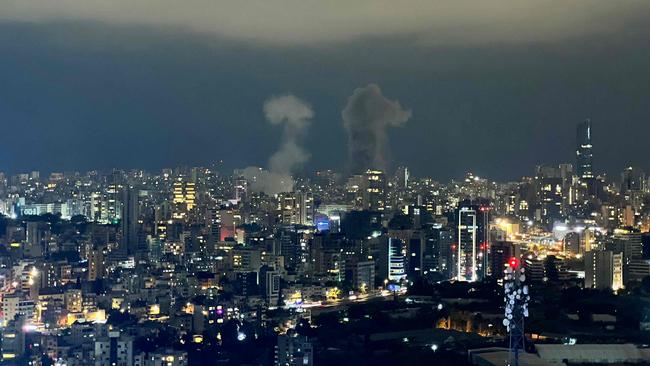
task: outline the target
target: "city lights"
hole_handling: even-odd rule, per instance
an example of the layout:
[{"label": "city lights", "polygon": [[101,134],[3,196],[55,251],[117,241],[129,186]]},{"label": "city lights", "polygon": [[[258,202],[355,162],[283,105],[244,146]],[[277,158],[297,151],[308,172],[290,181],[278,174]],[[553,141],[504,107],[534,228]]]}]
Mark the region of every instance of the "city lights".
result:
[{"label": "city lights", "polygon": [[382,365],[522,366],[541,365],[650,365],[650,193],[649,156],[650,114],[650,2],[568,1],[553,3],[506,0],[490,3],[452,1],[200,1],[165,2],[0,0],[0,181],[0,362],[1,366]]}]

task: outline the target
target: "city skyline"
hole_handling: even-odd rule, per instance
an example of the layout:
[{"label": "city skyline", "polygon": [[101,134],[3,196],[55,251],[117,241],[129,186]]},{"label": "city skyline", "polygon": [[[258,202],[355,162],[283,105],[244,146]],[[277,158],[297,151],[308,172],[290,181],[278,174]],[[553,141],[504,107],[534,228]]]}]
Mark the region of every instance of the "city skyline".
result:
[{"label": "city skyline", "polygon": [[650,0],[565,0],[0,0],[0,366],[373,366],[428,365],[481,366],[650,365],[650,105]]},{"label": "city skyline", "polygon": [[[132,19],[120,20],[91,7],[80,14],[71,0],[68,16],[31,5],[4,5],[0,22],[0,48],[6,51],[1,61],[0,119],[5,129],[5,147],[0,155],[0,170],[72,170],[100,168],[158,168],[181,165],[204,165],[222,158],[230,169],[265,165],[282,132],[265,121],[262,104],[273,95],[292,94],[313,106],[313,124],[303,137],[312,157],[305,168],[341,170],[347,163],[346,133],[341,114],[354,90],[376,83],[386,97],[413,112],[408,122],[387,132],[390,166],[407,165],[416,174],[445,181],[469,171],[498,180],[511,180],[527,174],[533,165],[573,160],[574,124],[590,117],[594,126],[595,166],[613,175],[628,164],[650,169],[643,157],[650,153],[643,137],[648,131],[650,84],[645,67],[650,61],[645,45],[647,2],[631,2],[618,10],[602,1],[591,7],[570,1],[583,21],[548,32],[538,31],[554,27],[547,18],[534,16],[535,5],[512,8],[530,23],[511,25],[521,35],[513,40],[478,16],[477,26],[489,39],[463,40],[449,34],[454,25],[465,26],[475,18],[459,16],[453,6],[443,32],[428,30],[417,20],[414,31],[359,25],[363,31],[357,31],[352,22],[370,9],[356,9],[341,39],[322,40],[309,35],[306,42],[292,41],[283,30],[269,31],[278,42],[251,40],[225,30],[182,27],[180,19],[172,24],[140,20],[141,9],[136,9]],[[494,7],[495,16],[507,18],[509,1]],[[322,27],[330,28],[332,19],[324,18]],[[555,19],[562,24],[571,23],[565,16]],[[433,33],[437,42],[424,41]],[[418,9],[428,15],[436,10]],[[418,5],[407,13],[417,13]]]},{"label": "city skyline", "polygon": [[[296,175],[292,170],[296,165],[300,166],[302,160],[308,161],[311,157],[308,151],[295,150],[285,142],[270,159],[269,168],[254,165],[244,168],[228,169],[223,160],[216,161],[200,166],[186,164],[172,167],[166,166],[155,169],[114,167],[101,169],[63,171],[51,170],[22,170],[15,172],[1,172],[8,174],[29,174],[35,172],[47,174],[72,173],[87,173],[93,171],[107,172],[112,170],[157,172],[172,169],[183,169],[203,167],[217,169],[221,174],[232,170],[236,171],[243,171],[245,177],[247,169],[252,169],[253,173],[258,171],[269,172],[278,171],[274,166],[284,166],[280,175],[303,177],[308,176],[314,173],[330,171],[344,176],[362,173],[369,169],[378,169],[386,173],[397,172],[401,169],[408,168],[404,165],[389,166],[388,163],[382,162],[380,167],[367,162],[360,170],[355,171],[344,168],[340,170],[330,169],[306,169],[301,166]],[[609,175],[604,172],[593,171],[593,156],[592,129],[591,119],[587,119],[576,124],[576,137],[574,141],[575,159],[562,161],[558,164],[541,163],[534,166],[528,174],[509,180],[511,181],[535,175],[541,167],[569,165],[579,178],[592,178],[600,176],[605,178]],[[628,165],[608,177],[615,180],[618,174],[624,174],[632,169],[639,169],[640,166]],[[309,118],[313,118],[313,112],[308,105],[301,106],[302,101],[295,99],[298,104],[297,108],[307,108],[306,112],[296,112],[300,113],[308,113]],[[291,94],[286,97],[270,98],[267,102],[265,108],[272,102],[288,98],[294,98]],[[462,177],[451,177],[450,182],[465,178],[467,174],[474,174],[470,171],[465,171]],[[407,175],[413,178],[433,178],[427,175],[415,176],[409,169]],[[278,121],[287,118],[286,111],[274,112],[280,115]],[[498,182],[489,176],[482,176],[484,178]],[[289,145],[296,143],[293,137]],[[347,157],[351,162],[356,160],[352,157]],[[272,118],[267,114],[267,118]],[[281,122],[272,122],[276,124]]]},{"label": "city skyline", "polygon": [[[593,166],[592,123],[590,118],[576,124],[577,136],[573,141],[574,151],[574,159],[561,160],[550,163],[540,163],[532,165],[527,173],[510,179],[496,179],[489,175],[480,177],[495,182],[511,182],[527,177],[534,177],[539,167],[549,167],[569,164],[579,177],[585,178],[594,177],[602,177],[613,182],[617,182],[620,175],[631,169],[638,169],[645,170],[639,165],[623,165],[618,171],[606,172]],[[172,169],[183,169],[204,167],[213,168],[222,173],[243,171],[244,175],[253,174],[259,170],[266,174],[270,171],[271,178],[275,178],[272,168],[268,168],[264,163],[257,165],[251,165],[247,167],[231,167],[224,159],[215,161],[208,161],[201,165],[183,164],[172,166],[163,166],[152,168],[117,166],[85,169],[85,170],[74,169],[68,170],[47,169],[43,170],[35,169],[28,170],[24,169],[11,170],[2,172],[9,175],[28,174],[36,172],[44,174],[79,173],[120,171],[131,172],[135,171],[156,172]],[[471,170],[465,170],[458,176],[449,177],[449,180],[439,179],[425,174],[415,175],[409,167],[403,164],[384,162],[380,168],[374,168],[372,164],[366,164],[364,169],[355,171],[357,175],[369,169],[379,169],[387,174],[403,168],[407,168],[410,176],[414,178],[430,178],[442,182],[449,182],[458,181],[466,178],[468,174],[480,176]],[[284,177],[305,177],[318,172],[330,171],[340,174],[344,177],[355,174],[354,172],[345,166],[355,159],[348,156],[348,162],[341,166],[340,170],[329,168],[321,169],[311,168],[297,164],[298,168],[289,170],[278,175],[280,179]],[[588,141],[588,164],[582,160],[580,156]],[[588,123],[588,137],[586,141],[582,135],[587,133],[585,127]],[[307,150],[305,160],[309,160],[311,156]],[[584,164],[587,164],[587,176],[584,172]],[[304,159],[293,157],[290,160],[299,160]],[[275,155],[283,153],[282,148]],[[251,168],[253,173],[245,172]],[[291,163],[293,168],[297,165],[295,163]],[[274,160],[273,155],[270,160]]]}]

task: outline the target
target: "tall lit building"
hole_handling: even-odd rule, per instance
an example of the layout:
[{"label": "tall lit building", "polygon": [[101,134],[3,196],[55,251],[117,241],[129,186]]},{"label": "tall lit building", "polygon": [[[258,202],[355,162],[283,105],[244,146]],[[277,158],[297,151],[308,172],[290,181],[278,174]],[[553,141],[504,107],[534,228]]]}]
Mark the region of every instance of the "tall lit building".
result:
[{"label": "tall lit building", "polygon": [[292,193],[282,193],[278,195],[278,217],[281,224],[286,225],[313,225],[314,221],[314,201],[313,194],[309,192],[299,192]]},{"label": "tall lit building", "polygon": [[589,251],[585,253],[585,288],[608,289],[617,290],[623,288],[623,253],[615,253],[611,251]]},{"label": "tall lit building", "polygon": [[297,223],[301,225],[314,225],[314,198],[312,193],[308,192],[296,192],[297,218],[298,218]]},{"label": "tall lit building", "polygon": [[454,277],[460,281],[475,281],[480,280],[489,274],[489,241],[488,228],[490,209],[488,205],[480,204],[476,204],[469,200],[465,200],[459,204],[458,208],[455,213],[456,227],[456,245],[454,249],[456,252],[454,267]]},{"label": "tall lit building", "polygon": [[400,282],[406,278],[406,265],[405,250],[403,242],[401,240],[393,238],[388,238],[388,280],[391,281]]},{"label": "tall lit building", "polygon": [[122,172],[117,170],[112,172],[112,173],[108,178],[110,182],[106,190],[106,202],[104,203],[106,214],[105,212],[106,221],[109,222],[116,223],[120,218],[121,211],[119,199],[122,191],[122,185],[123,179]]},{"label": "tall lit building", "polygon": [[177,219],[182,219],[186,218],[188,214],[196,205],[196,196],[195,183],[187,180],[186,178],[179,177],[173,184],[173,198],[174,212],[173,217]]},{"label": "tall lit building", "polygon": [[536,204],[534,214],[535,220],[549,226],[555,221],[561,219],[563,214],[563,204],[565,195],[563,189],[565,186],[560,168],[545,166],[538,166],[534,180],[536,199]]},{"label": "tall lit building", "polygon": [[382,171],[376,170],[369,170],[365,172],[363,182],[363,189],[362,200],[364,209],[372,211],[383,211],[386,207],[386,180],[385,175]]},{"label": "tall lit building", "polygon": [[296,197],[291,193],[284,193],[278,195],[278,208],[279,222],[283,225],[292,225],[297,223],[297,219],[296,214],[297,208]]},{"label": "tall lit building", "polygon": [[278,219],[282,225],[314,225],[314,196],[309,192],[299,192],[293,193],[289,192],[287,193],[282,193],[278,195]]},{"label": "tall lit building", "polygon": [[478,278],[478,263],[477,259],[478,251],[478,222],[477,211],[472,208],[466,207],[460,207],[457,213],[457,249],[458,251],[456,267],[456,278],[460,281],[476,281]]},{"label": "tall lit building", "polygon": [[504,241],[497,241],[491,244],[490,251],[491,254],[490,259],[491,274],[494,279],[503,279],[507,263],[515,254],[515,247],[512,242]]},{"label": "tall lit building", "polygon": [[581,178],[593,178],[594,176],[592,164],[593,163],[592,144],[592,135],[591,133],[592,127],[590,118],[585,120],[577,125],[577,139],[576,141],[577,145],[576,149],[577,159],[577,175]]},{"label": "tall lit building", "polygon": [[102,248],[93,247],[88,253],[88,281],[94,281],[103,277],[104,273],[105,263],[105,259],[104,254]]}]

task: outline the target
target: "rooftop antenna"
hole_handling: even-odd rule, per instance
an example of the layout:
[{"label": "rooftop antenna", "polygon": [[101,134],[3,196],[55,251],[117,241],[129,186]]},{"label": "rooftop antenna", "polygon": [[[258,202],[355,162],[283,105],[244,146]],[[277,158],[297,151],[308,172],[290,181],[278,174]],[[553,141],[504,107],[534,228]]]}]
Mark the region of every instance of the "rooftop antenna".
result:
[{"label": "rooftop antenna", "polygon": [[524,284],[526,279],[525,271],[518,257],[511,257],[508,263],[508,266],[505,271],[504,295],[505,307],[505,315],[503,323],[510,335],[509,342],[509,350],[507,364],[509,366],[519,366],[519,356],[520,350],[525,350],[524,318],[528,316],[528,303],[530,299],[528,286]]}]

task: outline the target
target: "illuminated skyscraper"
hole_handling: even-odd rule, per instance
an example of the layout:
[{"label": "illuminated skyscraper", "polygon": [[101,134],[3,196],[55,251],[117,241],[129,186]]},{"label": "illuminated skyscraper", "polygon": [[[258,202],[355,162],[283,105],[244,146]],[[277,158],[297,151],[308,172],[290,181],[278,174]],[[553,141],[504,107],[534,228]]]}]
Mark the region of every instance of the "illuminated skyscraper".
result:
[{"label": "illuminated skyscraper", "polygon": [[608,289],[617,290],[623,287],[623,254],[610,251],[589,251],[585,253],[585,288]]},{"label": "illuminated skyscraper", "polygon": [[283,225],[293,225],[297,223],[296,212],[296,197],[291,193],[278,194],[278,202],[279,222]]},{"label": "illuminated skyscraper", "polygon": [[364,183],[362,200],[364,209],[372,211],[383,211],[386,207],[386,180],[385,175],[382,171],[374,170],[368,170],[364,175],[363,185]]},{"label": "illuminated skyscraper", "polygon": [[594,174],[593,175],[592,159],[593,161],[592,147],[591,124],[590,118],[585,120],[577,125],[577,139],[576,141],[577,145],[576,149],[577,159],[577,173],[580,178],[593,178]]},{"label": "illuminated skyscraper", "polygon": [[562,175],[561,168],[549,166],[538,166],[536,170],[536,174],[534,179],[536,199],[537,203],[534,212],[535,220],[539,221],[547,225],[551,225],[556,220],[560,220],[563,214],[562,207],[565,195],[563,189],[565,185]]},{"label": "illuminated skyscraper", "polygon": [[390,238],[388,240],[388,281],[400,282],[406,278],[405,249],[402,241],[398,239]]},{"label": "illuminated skyscraper", "polygon": [[456,212],[457,240],[457,251],[455,267],[455,277],[460,281],[475,281],[480,280],[488,275],[489,269],[488,255],[489,251],[489,237],[487,229],[490,209],[488,206],[473,204],[469,201],[464,201],[459,206]]},{"label": "illuminated skyscraper", "polygon": [[122,191],[123,183],[123,175],[121,171],[115,170],[107,178],[110,183],[106,190],[106,197],[107,201],[103,204],[106,206],[106,213],[105,215],[108,222],[116,223],[120,218],[121,213],[120,200],[120,196]]},{"label": "illuminated skyscraper", "polygon": [[103,277],[104,273],[105,258],[104,257],[103,248],[99,247],[93,247],[88,253],[88,281],[94,281]]},{"label": "illuminated skyscraper", "polygon": [[468,207],[463,207],[458,210],[457,217],[457,235],[458,243],[457,247],[458,253],[456,267],[457,280],[461,281],[477,281],[477,243],[478,239],[477,226],[477,211]]},{"label": "illuminated skyscraper", "polygon": [[194,208],[196,201],[195,183],[187,180],[184,178],[180,177],[173,183],[173,194],[174,214],[174,218],[178,219],[182,219],[186,218],[188,213]]},{"label": "illuminated skyscraper", "polygon": [[298,223],[302,225],[313,225],[314,221],[314,200],[312,192],[296,192],[296,199],[298,218]]}]

